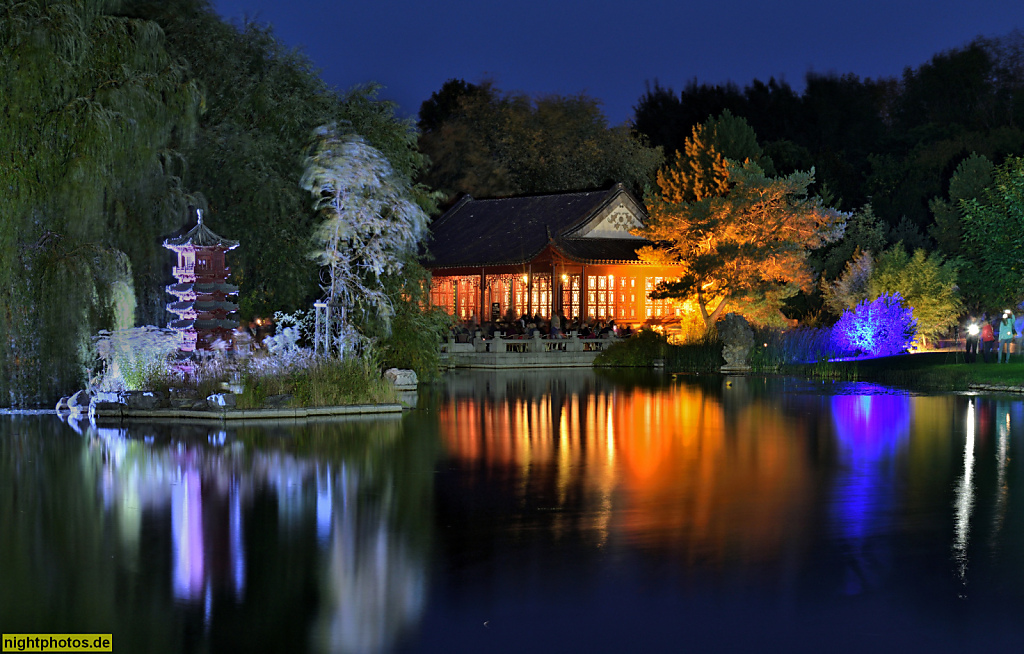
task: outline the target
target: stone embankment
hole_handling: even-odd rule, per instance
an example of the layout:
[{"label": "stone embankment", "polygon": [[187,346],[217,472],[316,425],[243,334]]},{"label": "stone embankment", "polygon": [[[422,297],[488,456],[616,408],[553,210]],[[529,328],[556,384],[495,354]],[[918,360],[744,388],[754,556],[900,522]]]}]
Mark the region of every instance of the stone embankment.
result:
[{"label": "stone embankment", "polygon": [[409,370],[389,369],[384,375],[398,392],[401,403],[315,407],[291,407],[292,395],[274,395],[266,398],[262,407],[241,409],[236,407],[236,395],[229,392],[212,394],[204,398],[189,395],[167,394],[157,391],[129,391],[89,393],[83,390],[60,400],[56,407],[57,411],[86,416],[95,421],[117,421],[125,419],[222,421],[291,420],[370,414],[402,413],[404,406],[416,406],[415,392],[418,382],[415,372]]}]

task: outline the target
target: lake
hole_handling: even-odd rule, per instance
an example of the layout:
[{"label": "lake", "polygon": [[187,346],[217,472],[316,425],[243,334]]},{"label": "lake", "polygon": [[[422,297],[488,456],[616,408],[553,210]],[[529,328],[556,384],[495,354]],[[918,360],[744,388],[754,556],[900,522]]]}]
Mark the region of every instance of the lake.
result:
[{"label": "lake", "polygon": [[667,652],[976,651],[1015,648],[1024,640],[1024,403],[1016,397],[917,394],[866,384],[824,383],[777,377],[730,377],[538,370],[450,373],[442,383],[421,388],[417,409],[393,417],[262,426],[132,424],[129,428],[97,427],[48,415],[0,415],[0,630],[6,633],[111,633],[115,652]]}]

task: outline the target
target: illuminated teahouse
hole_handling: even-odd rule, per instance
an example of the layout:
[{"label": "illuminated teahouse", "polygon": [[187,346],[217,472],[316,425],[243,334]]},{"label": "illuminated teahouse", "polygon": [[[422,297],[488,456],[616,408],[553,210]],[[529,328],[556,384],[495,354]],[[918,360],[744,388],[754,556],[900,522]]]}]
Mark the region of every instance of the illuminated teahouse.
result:
[{"label": "illuminated teahouse", "polygon": [[619,325],[638,325],[676,313],[668,301],[648,298],[658,282],[678,277],[678,266],[642,263],[636,250],[651,243],[631,232],[643,226],[646,214],[641,204],[619,183],[607,190],[564,193],[481,200],[466,195],[431,225],[430,256],[423,264],[432,272],[431,302],[460,319],[495,320],[510,314],[548,317],[559,312],[568,319],[615,320]]}]

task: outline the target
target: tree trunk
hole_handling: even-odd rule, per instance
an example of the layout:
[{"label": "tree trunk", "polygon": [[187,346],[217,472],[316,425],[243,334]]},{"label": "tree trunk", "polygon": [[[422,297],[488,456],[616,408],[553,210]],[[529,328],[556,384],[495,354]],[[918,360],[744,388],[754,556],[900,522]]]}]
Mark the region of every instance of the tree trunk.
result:
[{"label": "tree trunk", "polygon": [[702,288],[698,287],[697,294],[698,305],[703,319],[705,323],[706,329],[710,329],[717,321],[720,317],[725,307],[728,297],[722,298],[716,308],[709,314],[708,312],[704,294]]}]

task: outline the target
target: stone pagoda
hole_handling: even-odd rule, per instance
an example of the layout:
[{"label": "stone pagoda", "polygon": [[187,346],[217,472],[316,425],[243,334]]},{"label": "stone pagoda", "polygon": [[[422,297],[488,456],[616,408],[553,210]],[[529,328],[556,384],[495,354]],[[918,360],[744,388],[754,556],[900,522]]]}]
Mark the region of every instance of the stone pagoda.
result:
[{"label": "stone pagoda", "polygon": [[163,246],[176,252],[178,260],[172,272],[178,283],[167,286],[167,291],[178,299],[167,305],[167,309],[179,317],[170,323],[170,327],[180,332],[181,338],[179,349],[185,359],[197,350],[211,350],[214,343],[221,340],[230,348],[232,344],[232,332],[237,325],[237,320],[228,319],[228,315],[239,308],[232,298],[237,295],[238,288],[226,282],[231,271],[226,266],[225,253],[239,246],[239,241],[226,239],[214,233],[204,225],[202,211],[197,209],[197,225],[183,236],[170,238],[164,241]]}]

